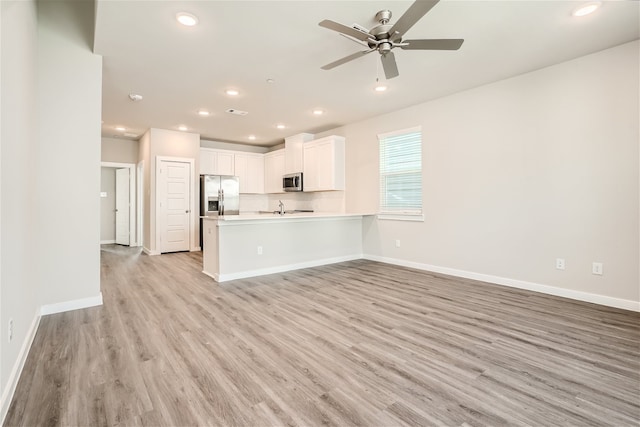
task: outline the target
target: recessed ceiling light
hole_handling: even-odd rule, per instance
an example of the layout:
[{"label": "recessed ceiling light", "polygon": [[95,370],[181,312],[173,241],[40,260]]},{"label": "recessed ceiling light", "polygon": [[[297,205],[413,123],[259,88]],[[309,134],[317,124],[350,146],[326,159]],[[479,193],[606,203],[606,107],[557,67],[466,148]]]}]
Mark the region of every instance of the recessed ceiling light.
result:
[{"label": "recessed ceiling light", "polygon": [[198,110],[198,115],[203,116],[205,117],[210,115],[210,112],[207,110],[202,109]]},{"label": "recessed ceiling light", "polygon": [[574,10],[571,14],[576,17],[580,17],[585,16],[592,13],[596,10],[601,6],[601,2],[599,1],[594,1],[582,5]]},{"label": "recessed ceiling light", "polygon": [[197,17],[191,14],[185,12],[181,12],[176,15],[176,18],[180,24],[187,26],[195,26],[198,22],[198,21]]},{"label": "recessed ceiling light", "polygon": [[283,124],[277,124],[276,127],[278,129],[285,129],[285,125]]},{"label": "recessed ceiling light", "polygon": [[120,126],[116,126],[115,129],[119,131],[123,132],[127,129],[124,127]]},{"label": "recessed ceiling light", "polygon": [[132,101],[137,102],[141,101],[143,99],[142,95],[137,94],[133,93],[131,93],[130,92],[129,97]]},{"label": "recessed ceiling light", "polygon": [[271,78],[269,78],[265,81],[269,84],[271,84],[275,83],[275,80]]},{"label": "recessed ceiling light", "polygon": [[239,91],[235,89],[228,89],[224,92],[228,95],[231,96],[237,96],[239,93]]},{"label": "recessed ceiling light", "polygon": [[378,84],[377,86],[376,84],[375,91],[378,92],[383,92],[387,90],[387,86],[382,84]]},{"label": "recessed ceiling light", "polygon": [[320,109],[314,109],[313,112],[314,115],[319,116],[324,114],[324,110]]},{"label": "recessed ceiling light", "polygon": [[182,131],[186,131],[189,129],[184,125],[180,125],[179,127],[178,125],[178,130]]},{"label": "recessed ceiling light", "polygon": [[254,135],[250,135],[249,134],[248,139],[254,141],[252,140],[256,140],[256,136]]}]

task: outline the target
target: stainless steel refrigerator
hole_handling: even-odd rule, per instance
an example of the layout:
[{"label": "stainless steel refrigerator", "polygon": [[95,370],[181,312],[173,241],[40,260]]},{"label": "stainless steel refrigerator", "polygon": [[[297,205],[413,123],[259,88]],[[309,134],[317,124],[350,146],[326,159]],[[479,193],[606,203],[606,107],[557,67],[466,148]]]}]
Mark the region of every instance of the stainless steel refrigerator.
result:
[{"label": "stainless steel refrigerator", "polygon": [[[200,175],[200,216],[239,215],[239,178],[235,176],[209,175]],[[202,218],[200,221],[200,244],[202,248]]]}]

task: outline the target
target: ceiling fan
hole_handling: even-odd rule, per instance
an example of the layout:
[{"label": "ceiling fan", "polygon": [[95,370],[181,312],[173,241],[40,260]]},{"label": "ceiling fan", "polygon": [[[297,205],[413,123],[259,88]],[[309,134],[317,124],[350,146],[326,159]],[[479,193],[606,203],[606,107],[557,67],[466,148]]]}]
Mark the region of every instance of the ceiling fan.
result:
[{"label": "ceiling fan", "polygon": [[321,67],[325,70],[329,70],[377,50],[381,55],[381,60],[386,78],[390,79],[399,76],[396,60],[392,49],[398,47],[405,50],[456,50],[460,48],[465,39],[425,39],[405,40],[401,39],[407,31],[431,9],[437,4],[440,0],[416,0],[394,25],[389,24],[392,14],[390,10],[382,10],[377,13],[375,18],[380,24],[369,30],[358,25],[350,27],[331,20],[324,20],[319,23],[320,26],[336,31],[342,35],[367,47],[367,50],[357,52]]}]

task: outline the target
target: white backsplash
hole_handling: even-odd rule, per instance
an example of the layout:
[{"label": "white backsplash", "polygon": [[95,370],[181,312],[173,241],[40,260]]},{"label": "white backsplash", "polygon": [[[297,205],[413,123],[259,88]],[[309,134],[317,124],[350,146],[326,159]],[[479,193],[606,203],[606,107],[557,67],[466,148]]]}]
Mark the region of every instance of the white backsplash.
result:
[{"label": "white backsplash", "polygon": [[312,210],[315,212],[345,212],[344,191],[329,191],[325,192],[309,192],[311,193],[298,192],[275,194],[240,194],[240,213],[253,213],[261,211],[274,211],[279,209],[279,201],[282,201],[286,210]]},{"label": "white backsplash", "polygon": [[268,210],[268,206],[269,202],[268,195],[264,194],[240,194],[240,213],[255,213],[261,211]]},{"label": "white backsplash", "polygon": [[293,210],[297,209],[304,210],[312,210],[315,212],[344,212],[344,191],[328,191],[326,192],[295,193],[273,194],[268,195],[269,199],[268,210],[277,210],[280,199],[284,204],[286,210]]}]

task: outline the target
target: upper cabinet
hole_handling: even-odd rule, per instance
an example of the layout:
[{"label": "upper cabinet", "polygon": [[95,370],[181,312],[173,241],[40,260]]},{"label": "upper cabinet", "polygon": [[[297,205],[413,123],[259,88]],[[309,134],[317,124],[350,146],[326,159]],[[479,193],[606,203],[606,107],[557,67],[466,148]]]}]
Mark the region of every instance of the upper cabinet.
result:
[{"label": "upper cabinet", "polygon": [[234,154],[234,167],[235,175],[239,177],[240,193],[244,193],[259,194],[264,193],[264,181],[265,177],[264,170],[264,157],[262,154],[246,153],[240,153],[238,152]]},{"label": "upper cabinet", "polygon": [[313,134],[303,133],[285,138],[285,168],[284,173],[286,174],[302,172],[304,167],[303,155],[303,147],[304,143],[313,140]]},{"label": "upper cabinet", "polygon": [[217,150],[205,148],[200,148],[200,174],[223,175],[235,175],[234,165],[234,152],[223,150]]},{"label": "upper cabinet", "polygon": [[285,173],[285,149],[282,149],[264,154],[264,189],[265,193],[283,193],[282,180]]},{"label": "upper cabinet", "polygon": [[345,139],[340,136],[330,136],[313,141],[304,143],[304,170],[303,183],[305,192],[320,191],[344,190],[345,186]]}]

